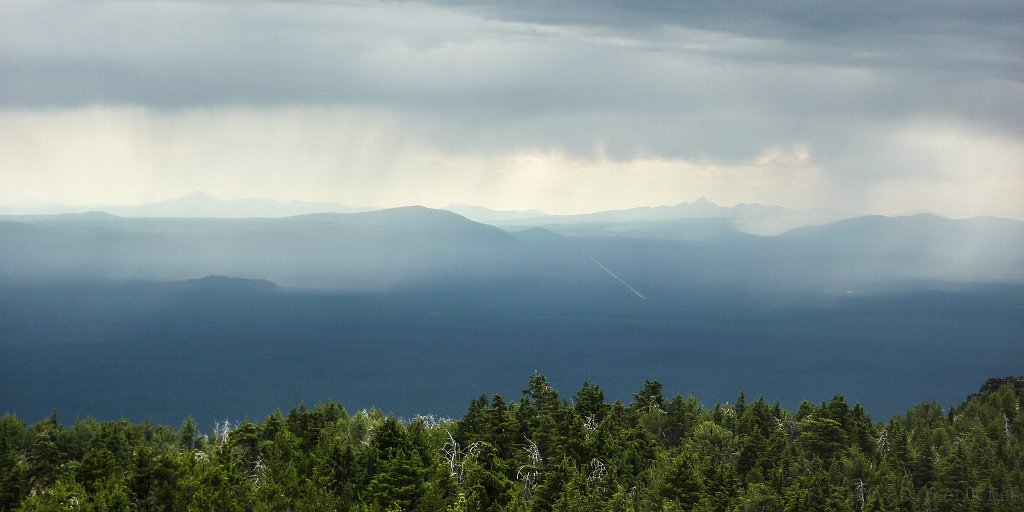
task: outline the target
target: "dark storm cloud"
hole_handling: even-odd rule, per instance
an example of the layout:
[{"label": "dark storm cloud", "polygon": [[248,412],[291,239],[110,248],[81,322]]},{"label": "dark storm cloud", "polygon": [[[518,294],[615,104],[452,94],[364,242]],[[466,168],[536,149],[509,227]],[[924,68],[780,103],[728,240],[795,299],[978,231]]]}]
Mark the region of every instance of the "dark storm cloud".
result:
[{"label": "dark storm cloud", "polygon": [[445,1],[421,2],[11,1],[0,3],[0,110],[39,111],[111,106],[170,113],[192,110],[352,108],[396,127],[391,139],[448,154],[502,154],[533,148],[563,152],[576,159],[608,158],[625,162],[638,156],[742,165],[771,148],[804,148],[830,181],[854,197],[878,188],[883,180],[946,180],[951,173],[966,177],[995,163],[1004,177],[1020,164],[1013,156],[1024,133],[1024,3],[1004,1],[966,2],[927,1],[885,2],[655,2]]},{"label": "dark storm cloud", "polygon": [[[10,105],[59,105],[99,102],[155,104],[169,106],[247,102],[264,103],[373,101],[427,103],[431,100],[497,103],[502,92],[518,107],[546,108],[548,94],[561,94],[559,69],[593,83],[593,59],[605,73],[621,67],[614,55],[605,60],[611,41],[595,44],[603,38],[620,38],[632,55],[653,51],[678,59],[696,58],[813,66],[909,69],[946,74],[983,73],[986,78],[1020,81],[1024,75],[1019,49],[1024,37],[1024,4],[1017,2],[635,2],[436,2],[434,9],[419,3],[343,4],[308,2],[203,3],[185,2],[12,2],[4,6],[1,102]],[[398,46],[425,53],[445,46],[494,42],[520,50],[532,61],[503,70],[480,70],[499,74],[487,87],[479,87],[470,76],[457,76],[445,87],[415,87],[374,78],[369,65],[377,49]],[[578,47],[581,38],[543,31],[544,27],[580,29],[592,46]],[[450,71],[442,64],[426,62],[422,73]],[[519,24],[510,26],[486,25],[479,18]],[[577,94],[562,94],[558,99],[572,103]],[[550,78],[552,89],[546,80],[529,79],[538,73]],[[699,33],[678,33],[675,28]],[[493,58],[510,58],[499,52]]]},{"label": "dark storm cloud", "polygon": [[942,67],[984,68],[1022,79],[1021,59],[1016,51],[1024,34],[1024,4],[1013,1],[960,2],[944,1],[854,2],[785,1],[781,2],[641,1],[634,2],[611,1],[569,2],[528,1],[524,2],[435,2],[441,5],[454,5],[500,19],[558,25],[593,26],[630,33],[650,33],[666,26],[675,26],[732,34],[761,40],[784,41],[807,46],[802,52],[774,52],[770,51],[722,52],[710,48],[710,53],[757,59],[771,58],[789,62],[812,62],[821,64],[894,65],[917,67]]}]

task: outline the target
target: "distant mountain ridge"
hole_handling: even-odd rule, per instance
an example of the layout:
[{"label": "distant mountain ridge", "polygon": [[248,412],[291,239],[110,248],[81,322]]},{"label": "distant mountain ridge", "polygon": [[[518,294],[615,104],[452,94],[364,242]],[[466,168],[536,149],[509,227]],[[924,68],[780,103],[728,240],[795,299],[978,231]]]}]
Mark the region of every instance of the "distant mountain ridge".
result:
[{"label": "distant mountain ridge", "polygon": [[521,215],[491,219],[491,223],[501,226],[523,228],[533,226],[543,226],[557,232],[578,234],[589,232],[593,234],[614,236],[625,232],[630,236],[646,233],[657,233],[659,238],[680,238],[684,239],[705,238],[712,233],[738,232],[762,235],[775,235],[794,228],[814,224],[824,224],[845,218],[856,217],[857,213],[826,210],[795,210],[780,206],[751,203],[741,203],[731,207],[721,206],[703,196],[694,201],[678,203],[674,205],[650,206],[567,215],[548,215],[532,217]]},{"label": "distant mountain ridge", "polygon": [[[715,285],[797,292],[856,290],[866,285],[919,281],[977,282],[1024,282],[1024,222],[999,218],[949,219],[933,215],[900,217],[864,216],[816,226],[804,226],[776,236],[757,236],[741,232],[734,222],[740,212],[776,208],[751,205],[723,208],[705,199],[679,206],[603,213],[604,222],[529,223],[529,219],[500,227],[473,221],[451,211],[412,206],[355,213],[315,213],[279,218],[211,218],[121,217],[103,213],[0,217],[0,281],[77,278],[183,280],[205,275],[221,275],[270,280],[283,286],[362,290],[417,286],[427,281],[482,287],[518,286],[540,290],[560,282],[559,293],[575,289],[661,290],[664,296],[685,296],[687,287]],[[707,216],[654,220],[682,212]],[[653,219],[609,221],[615,218]]]},{"label": "distant mountain ridge", "polygon": [[507,233],[495,227],[471,221],[451,212],[415,206],[358,213],[321,213],[279,218],[130,218],[105,215],[71,215],[0,217],[0,277],[18,280],[84,278],[182,280],[204,275],[223,275],[267,279],[287,286],[359,289],[385,288],[426,279],[439,279],[459,268],[467,272],[480,262],[507,251],[518,242]]},{"label": "distant mountain ridge", "polygon": [[188,218],[199,217],[222,218],[282,217],[313,213],[324,213],[328,212],[347,213],[370,210],[366,208],[352,207],[330,202],[311,202],[293,201],[285,202],[269,199],[221,199],[205,193],[197,191],[183,196],[163,201],[133,205],[93,205],[85,207],[58,205],[20,206],[0,206],[0,214],[20,215],[45,214],[71,214],[89,211],[100,211],[123,217],[159,217]]},{"label": "distant mountain ridge", "polygon": [[546,215],[544,212],[535,209],[527,210],[495,210],[488,208],[473,205],[453,203],[444,208],[453,212],[475,221],[480,222],[504,221],[542,217]]},{"label": "distant mountain ridge", "polygon": [[950,254],[981,253],[994,257],[1018,258],[1024,256],[1024,222],[996,217],[977,217],[966,219],[950,219],[931,214],[919,214],[907,216],[890,217],[882,216],[867,216],[848,219],[825,225],[796,228],[781,235],[785,239],[810,241],[820,248],[844,253],[925,251]]}]

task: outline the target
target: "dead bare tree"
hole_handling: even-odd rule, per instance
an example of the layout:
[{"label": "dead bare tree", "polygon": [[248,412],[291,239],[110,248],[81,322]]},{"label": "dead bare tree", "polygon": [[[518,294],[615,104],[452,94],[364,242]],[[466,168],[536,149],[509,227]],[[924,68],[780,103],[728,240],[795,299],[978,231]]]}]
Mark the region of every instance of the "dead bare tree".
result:
[{"label": "dead bare tree", "polygon": [[369,425],[366,430],[366,433],[364,439],[360,440],[360,443],[365,446],[370,446],[373,437],[374,425]]},{"label": "dead bare tree", "polygon": [[214,440],[216,443],[221,445],[226,444],[229,435],[232,429],[232,424],[226,419],[222,422],[216,422],[215,420],[213,431]]},{"label": "dead bare tree", "polygon": [[253,485],[255,487],[259,487],[263,480],[266,468],[263,462],[261,457],[257,457],[256,461],[254,462],[251,476]]},{"label": "dead bare tree", "polygon": [[792,421],[788,420],[783,420],[777,417],[775,419],[777,423],[779,429],[787,434],[790,439],[795,438],[797,433],[797,428],[796,424]]},{"label": "dead bare tree", "polygon": [[463,448],[455,440],[450,431],[446,431],[448,440],[442,449],[445,459],[449,466],[450,474],[457,482],[461,487],[463,483],[466,460],[474,455],[479,449],[479,443],[475,442]]},{"label": "dead bare tree", "polygon": [[412,422],[421,422],[426,429],[431,430],[436,428],[443,427],[453,421],[452,419],[445,417],[438,418],[431,414],[426,415],[417,415],[413,417]]},{"label": "dead bare tree", "polygon": [[1004,415],[1004,430],[1006,441],[1008,445],[1011,443],[1012,432],[1010,419],[1007,413],[1004,412],[1003,417]]},{"label": "dead bare tree", "polygon": [[865,504],[865,492],[866,488],[864,483],[862,479],[857,479],[855,489],[858,494],[858,498],[860,503],[860,510],[863,511]]},{"label": "dead bare tree", "polygon": [[537,484],[540,469],[542,469],[543,461],[538,447],[536,443],[528,438],[526,438],[529,445],[523,449],[527,452],[529,458],[529,462],[519,467],[517,474],[517,480],[521,481],[523,486],[522,491],[524,499],[528,502],[532,501],[533,492]]},{"label": "dead bare tree", "polygon": [[606,473],[606,467],[599,459],[595,458],[590,461],[591,472],[589,477],[591,481],[599,482],[604,480]]},{"label": "dead bare tree", "polygon": [[878,449],[881,453],[883,457],[888,453],[889,449],[888,430],[883,430],[876,443]]}]

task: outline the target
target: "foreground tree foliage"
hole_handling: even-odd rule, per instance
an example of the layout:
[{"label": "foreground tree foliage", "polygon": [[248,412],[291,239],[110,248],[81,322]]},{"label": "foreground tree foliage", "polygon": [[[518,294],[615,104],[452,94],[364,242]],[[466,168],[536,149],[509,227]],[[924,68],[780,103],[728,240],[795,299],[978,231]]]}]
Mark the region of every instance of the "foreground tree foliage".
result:
[{"label": "foreground tree foliage", "polygon": [[407,421],[372,410],[351,414],[333,402],[271,415],[262,422],[218,423],[211,435],[202,436],[194,421],[186,419],[178,429],[146,423],[79,421],[63,427],[55,414],[31,426],[10,414],[0,419],[0,511],[266,510],[441,511],[780,511],[1024,511],[1024,379],[992,379],[981,392],[947,413],[934,403],[924,403],[884,423],[873,423],[859,403],[852,406],[840,395],[823,404],[803,403],[795,413],[759,399],[749,403],[742,392],[734,404],[719,404],[709,411],[692,396],[666,398],[659,382],[647,381],[630,404],[607,404],[599,386],[588,382],[569,400],[562,399],[543,375],[534,374],[517,403],[496,396],[473,399],[463,419],[454,421],[420,417]]}]

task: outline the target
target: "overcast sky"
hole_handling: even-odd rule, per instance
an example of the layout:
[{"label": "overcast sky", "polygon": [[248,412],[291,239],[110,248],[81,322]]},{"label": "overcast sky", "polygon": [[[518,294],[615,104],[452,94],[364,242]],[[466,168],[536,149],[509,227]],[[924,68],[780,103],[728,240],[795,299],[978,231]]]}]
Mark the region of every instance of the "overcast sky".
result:
[{"label": "overcast sky", "polygon": [[0,203],[129,204],[167,199],[200,190],[219,197],[343,202],[353,206],[468,203],[503,209],[538,208],[555,214],[676,203],[705,196],[722,204],[760,202],[801,208],[826,207],[889,214],[926,210],[959,217],[986,214],[1024,218],[1024,2],[1015,1],[786,2],[576,1],[475,2],[43,1],[0,1]]}]

